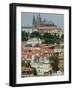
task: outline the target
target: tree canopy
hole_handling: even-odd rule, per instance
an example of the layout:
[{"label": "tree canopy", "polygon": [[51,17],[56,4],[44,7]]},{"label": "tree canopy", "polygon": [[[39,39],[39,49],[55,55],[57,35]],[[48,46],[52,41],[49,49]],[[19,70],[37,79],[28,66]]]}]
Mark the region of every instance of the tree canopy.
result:
[{"label": "tree canopy", "polygon": [[31,33],[30,36],[32,39],[34,37],[39,38],[40,37],[40,33],[37,31],[35,31]]},{"label": "tree canopy", "polygon": [[22,31],[21,35],[22,33],[22,41],[27,41],[29,37],[32,38],[39,38],[43,40],[44,42],[44,43],[48,44],[52,44],[56,43],[59,44],[61,40],[62,42],[64,38],[64,34],[63,33],[60,37],[60,35],[56,33],[51,34],[51,33],[46,32],[42,34],[41,33],[37,31],[33,31],[32,33],[28,33],[24,31]]},{"label": "tree canopy", "polygon": [[55,72],[57,72],[59,63],[58,56],[57,55],[53,55],[49,57],[50,62],[53,70]]},{"label": "tree canopy", "polygon": [[27,41],[28,39],[28,33],[24,31],[21,32],[22,37],[22,41]]}]

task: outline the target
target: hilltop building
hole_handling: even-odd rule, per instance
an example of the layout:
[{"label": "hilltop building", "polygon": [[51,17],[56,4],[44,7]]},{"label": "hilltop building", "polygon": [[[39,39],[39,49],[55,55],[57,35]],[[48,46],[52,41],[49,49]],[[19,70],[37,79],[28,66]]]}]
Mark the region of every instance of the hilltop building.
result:
[{"label": "hilltop building", "polygon": [[51,33],[57,33],[58,35],[62,35],[64,32],[64,28],[60,26],[55,25],[53,21],[46,21],[45,17],[42,21],[42,16],[41,18],[40,14],[35,18],[34,14],[33,16],[32,25],[31,27],[26,27],[22,26],[21,30],[22,28],[22,31],[25,31],[31,33],[34,31],[38,31],[42,33],[42,34],[46,32]]}]

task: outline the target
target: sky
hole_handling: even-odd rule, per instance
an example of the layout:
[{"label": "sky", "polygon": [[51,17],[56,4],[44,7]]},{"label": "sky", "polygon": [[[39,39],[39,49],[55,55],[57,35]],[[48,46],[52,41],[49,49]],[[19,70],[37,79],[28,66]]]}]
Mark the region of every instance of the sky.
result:
[{"label": "sky", "polygon": [[[43,21],[45,17],[46,21],[52,21],[56,24],[54,25],[60,26],[64,26],[64,15],[62,14],[58,14],[44,13],[40,13],[40,15]],[[33,16],[33,14],[36,18],[37,17],[39,13],[26,12],[22,12],[21,15],[21,25],[25,27],[31,27],[32,26]]]}]

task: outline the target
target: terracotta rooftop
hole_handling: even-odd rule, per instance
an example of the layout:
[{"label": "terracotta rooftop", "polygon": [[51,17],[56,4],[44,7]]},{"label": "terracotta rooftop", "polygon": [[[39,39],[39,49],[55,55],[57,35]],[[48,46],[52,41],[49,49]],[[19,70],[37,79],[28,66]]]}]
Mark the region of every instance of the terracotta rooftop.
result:
[{"label": "terracotta rooftop", "polygon": [[64,28],[59,26],[55,26],[47,25],[36,25],[38,26],[33,26],[33,28],[39,29],[42,30],[46,30],[44,29],[49,30],[63,30]]},{"label": "terracotta rooftop", "polygon": [[42,29],[55,30],[55,29],[59,30],[63,30],[63,27],[62,26],[58,26],[51,24],[34,24],[32,28]]},{"label": "terracotta rooftop", "polygon": [[31,71],[32,73],[33,69],[29,67],[24,67],[24,65],[21,69],[22,73],[23,71],[27,72]]}]

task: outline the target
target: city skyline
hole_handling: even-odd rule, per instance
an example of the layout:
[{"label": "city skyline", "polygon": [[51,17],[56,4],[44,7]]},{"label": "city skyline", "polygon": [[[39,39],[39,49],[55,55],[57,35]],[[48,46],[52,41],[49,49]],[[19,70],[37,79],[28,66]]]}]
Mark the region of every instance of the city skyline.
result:
[{"label": "city skyline", "polygon": [[44,21],[44,17],[46,21],[46,22],[53,21],[51,22],[55,22],[53,23],[58,26],[62,26],[63,28],[64,24],[64,15],[62,14],[58,14],[44,13],[36,13],[26,12],[22,12],[21,15],[21,26],[24,27],[22,26],[27,27],[32,27],[33,21],[33,17],[34,15],[36,20],[38,18],[36,17],[40,14],[42,20]]}]

